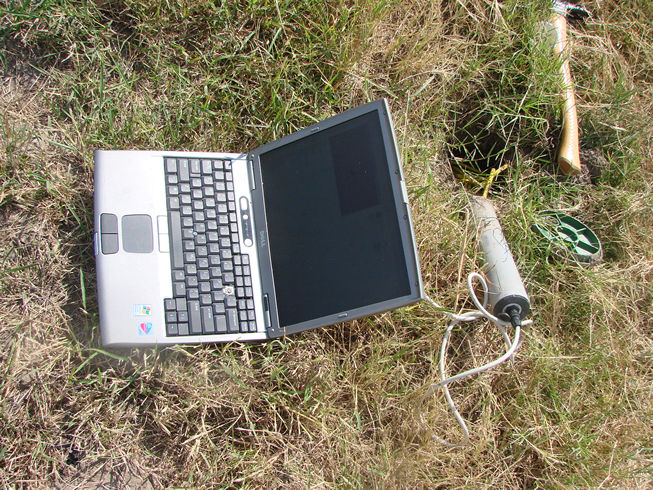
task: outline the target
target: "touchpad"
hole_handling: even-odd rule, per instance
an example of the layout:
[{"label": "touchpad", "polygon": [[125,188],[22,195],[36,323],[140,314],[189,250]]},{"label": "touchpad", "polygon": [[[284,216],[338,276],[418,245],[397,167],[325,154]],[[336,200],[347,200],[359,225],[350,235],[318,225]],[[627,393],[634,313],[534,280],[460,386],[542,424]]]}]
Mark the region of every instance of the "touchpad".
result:
[{"label": "touchpad", "polygon": [[123,250],[132,253],[149,253],[153,252],[153,230],[151,217],[148,215],[126,215],[122,217],[122,236]]}]

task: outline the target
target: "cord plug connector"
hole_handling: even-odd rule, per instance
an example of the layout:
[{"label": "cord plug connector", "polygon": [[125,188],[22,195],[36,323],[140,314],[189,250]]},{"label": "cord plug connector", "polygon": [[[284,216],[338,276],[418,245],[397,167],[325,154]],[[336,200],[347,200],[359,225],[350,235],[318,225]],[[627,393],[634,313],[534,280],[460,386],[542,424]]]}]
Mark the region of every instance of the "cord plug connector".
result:
[{"label": "cord plug connector", "polygon": [[520,310],[517,306],[513,306],[508,309],[506,313],[507,313],[510,319],[510,322],[515,329],[522,326],[522,323],[520,314]]}]

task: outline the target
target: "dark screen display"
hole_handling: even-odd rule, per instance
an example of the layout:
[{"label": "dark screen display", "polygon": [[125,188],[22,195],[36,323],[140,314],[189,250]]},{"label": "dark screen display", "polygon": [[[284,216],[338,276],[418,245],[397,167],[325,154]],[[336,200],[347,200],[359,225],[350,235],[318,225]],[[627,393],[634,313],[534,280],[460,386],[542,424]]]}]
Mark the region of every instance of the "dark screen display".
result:
[{"label": "dark screen display", "polygon": [[260,155],[260,160],[271,258],[280,326],[287,326],[411,294],[406,264],[379,117],[376,112],[371,112]]}]

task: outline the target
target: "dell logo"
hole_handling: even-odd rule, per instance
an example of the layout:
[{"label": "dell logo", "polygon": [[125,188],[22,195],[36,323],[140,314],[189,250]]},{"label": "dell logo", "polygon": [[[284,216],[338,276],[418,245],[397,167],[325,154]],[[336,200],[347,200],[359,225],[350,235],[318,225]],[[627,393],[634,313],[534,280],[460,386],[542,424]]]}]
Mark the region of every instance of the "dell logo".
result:
[{"label": "dell logo", "polygon": [[261,230],[260,230],[258,234],[258,237],[259,247],[265,247],[266,245],[266,236],[265,231]]}]

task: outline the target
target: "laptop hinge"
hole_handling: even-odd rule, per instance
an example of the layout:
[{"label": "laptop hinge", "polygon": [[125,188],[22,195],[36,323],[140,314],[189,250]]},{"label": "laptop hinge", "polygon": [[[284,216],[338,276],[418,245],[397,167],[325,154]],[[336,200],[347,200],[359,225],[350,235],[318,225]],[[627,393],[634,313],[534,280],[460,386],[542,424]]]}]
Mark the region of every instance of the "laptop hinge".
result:
[{"label": "laptop hinge", "polygon": [[268,330],[272,327],[271,322],[270,307],[269,302],[269,298],[268,294],[264,294],[263,298],[264,308],[264,313],[265,325]]},{"label": "laptop hinge", "polygon": [[267,293],[263,295],[265,325],[268,337],[269,338],[277,338],[285,335],[285,328],[277,328],[273,327],[271,319],[271,309],[270,300]]},{"label": "laptop hinge", "polygon": [[253,169],[253,161],[252,157],[248,157],[250,158],[247,158],[247,165],[248,175],[250,187],[250,191],[252,191],[256,189],[256,188]]}]

